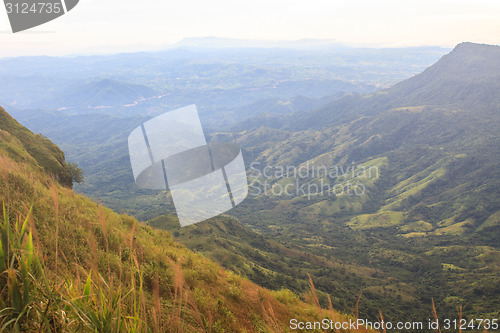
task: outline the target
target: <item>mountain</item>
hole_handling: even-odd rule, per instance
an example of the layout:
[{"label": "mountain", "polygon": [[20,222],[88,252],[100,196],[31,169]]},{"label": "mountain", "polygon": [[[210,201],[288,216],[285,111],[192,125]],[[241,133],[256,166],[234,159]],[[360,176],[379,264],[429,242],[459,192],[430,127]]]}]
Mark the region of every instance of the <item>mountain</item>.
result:
[{"label": "mountain", "polygon": [[413,78],[402,82],[396,85],[388,91],[388,95],[395,102],[400,104],[405,103],[409,105],[462,105],[471,108],[478,107],[479,105],[491,107],[500,104],[500,97],[498,93],[500,74],[500,46],[469,43],[461,43],[450,53],[444,56],[435,64]]},{"label": "mountain", "polygon": [[[423,72],[392,87],[369,95],[349,95],[315,110],[270,118],[268,127],[250,128],[226,135],[252,153],[255,166],[250,177],[258,191],[232,212],[247,226],[277,240],[321,248],[320,253],[380,270],[378,289],[366,286],[373,294],[365,297],[390,294],[389,290],[401,290],[401,285],[408,285],[412,291],[401,297],[416,300],[420,304],[428,304],[431,298],[438,299],[437,305],[445,315],[453,315],[460,304],[468,304],[468,309],[477,315],[499,316],[500,305],[494,296],[500,289],[500,281],[497,277],[500,250],[497,236],[500,231],[500,100],[500,46],[463,43]],[[315,191],[323,182],[343,188],[349,183],[363,188],[360,195],[327,192],[313,193],[295,192],[297,179]],[[263,176],[263,169],[268,166],[290,168],[291,173]],[[334,176],[311,176],[311,166],[332,172]],[[294,176],[293,171],[301,167],[310,169],[306,177]],[[278,191],[289,184],[293,190],[291,195]],[[368,176],[362,170],[372,170],[374,175]],[[261,184],[268,182],[267,193]],[[415,307],[411,313],[421,311]]]},{"label": "mountain", "polygon": [[399,83],[388,89],[379,91],[371,95],[360,97],[352,95],[326,105],[312,112],[292,116],[285,126],[295,130],[329,127],[345,120],[365,115],[372,115],[392,109],[415,106],[446,106],[470,109],[476,109],[481,108],[480,112],[488,112],[484,108],[494,108],[500,103],[500,98],[497,93],[499,86],[500,50],[499,46],[468,43],[463,43],[458,45],[447,55],[421,73]]},{"label": "mountain", "polygon": [[[292,49],[271,47],[249,48],[188,48],[180,46],[162,51],[130,53],[100,56],[48,57],[24,57],[0,59],[0,104],[21,110],[32,109],[58,110],[71,114],[106,113],[121,116],[152,115],[196,103],[204,120],[215,128],[234,124],[246,117],[239,110],[260,100],[279,98],[286,101],[300,95],[310,98],[320,98],[341,92],[373,92],[378,87],[388,86],[421,71],[448,50],[439,48],[371,49],[343,48],[306,48]],[[231,124],[224,119],[226,114],[230,115]]]},{"label": "mountain", "polygon": [[123,106],[131,104],[138,101],[149,99],[160,94],[152,88],[143,85],[131,84],[109,79],[103,79],[97,81],[81,84],[69,88],[60,96],[58,96],[59,103],[63,103],[64,107],[100,107]]},{"label": "mountain", "polygon": [[[266,164],[299,164],[317,160],[319,156],[328,155],[330,164],[343,163],[350,161],[363,162],[373,159],[388,158],[388,176],[386,180],[393,183],[385,189],[386,208],[397,207],[403,210],[423,209],[418,204],[427,206],[441,202],[451,203],[456,200],[461,200],[463,207],[459,218],[463,221],[475,216],[475,228],[479,228],[497,204],[493,196],[499,178],[497,149],[499,145],[498,130],[500,126],[500,96],[495,92],[500,91],[500,47],[465,43],[459,45],[449,54],[421,74],[400,83],[389,89],[366,96],[349,96],[333,102],[317,110],[289,115],[288,129],[309,127],[302,132],[296,133],[285,142],[280,141],[279,148],[268,145],[264,153],[267,157]],[[492,199],[488,203],[484,202],[486,211],[478,215],[474,196],[484,194],[482,201]],[[453,216],[451,212],[438,211],[442,222]],[[254,134],[246,132],[240,141],[243,145]],[[262,141],[266,140],[256,131]]]},{"label": "mountain", "polygon": [[3,204],[0,228],[0,321],[3,330],[13,331],[68,332],[82,331],[147,332],[175,331],[182,332],[226,331],[237,332],[254,332],[282,330],[288,328],[293,317],[303,321],[312,321],[327,317],[335,320],[348,319],[332,309],[322,310],[313,291],[310,295],[313,303],[305,303],[289,290],[270,291],[254,284],[175,242],[170,234],[144,225],[128,215],[119,215],[57,183],[47,161],[51,163],[59,156],[60,167],[65,164],[60,150],[46,139],[30,132],[15,122],[4,110],[0,109],[1,122],[0,139],[0,199]]}]

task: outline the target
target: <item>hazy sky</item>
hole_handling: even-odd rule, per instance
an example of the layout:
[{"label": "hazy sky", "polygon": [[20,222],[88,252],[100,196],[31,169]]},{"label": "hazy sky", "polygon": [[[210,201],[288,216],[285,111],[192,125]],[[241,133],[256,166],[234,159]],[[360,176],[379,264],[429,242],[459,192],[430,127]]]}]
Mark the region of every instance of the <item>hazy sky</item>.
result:
[{"label": "hazy sky", "polygon": [[67,14],[49,23],[21,33],[12,34],[5,9],[0,7],[0,57],[19,55],[46,54],[50,55],[145,50],[161,48],[187,37],[213,36],[245,39],[292,40],[307,38],[331,39],[348,44],[374,46],[406,46],[429,45],[452,46],[463,41],[500,44],[500,0],[477,0],[473,1],[451,0],[311,0],[307,1],[285,0],[210,0],[80,0],[80,4]]}]

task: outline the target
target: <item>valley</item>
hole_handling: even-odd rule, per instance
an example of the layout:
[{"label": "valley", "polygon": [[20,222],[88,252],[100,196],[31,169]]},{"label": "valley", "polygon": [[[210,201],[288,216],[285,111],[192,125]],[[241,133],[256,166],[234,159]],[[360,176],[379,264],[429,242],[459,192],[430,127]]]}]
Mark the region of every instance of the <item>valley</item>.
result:
[{"label": "valley", "polygon": [[[455,318],[461,305],[465,318],[498,318],[500,314],[500,136],[500,46],[463,43],[450,50],[423,48],[385,51],[374,49],[341,49],[311,50],[253,49],[171,50],[160,53],[67,59],[19,59],[2,61],[15,64],[58,64],[60,71],[53,75],[79,87],[72,95],[44,94],[26,90],[27,99],[14,84],[0,94],[14,117],[34,132],[43,134],[61,147],[85,172],[85,181],[74,189],[121,213],[131,214],[153,229],[169,230],[174,240],[263,287],[278,291],[285,288],[302,295],[309,290],[313,279],[320,304],[327,309],[330,295],[333,308],[352,314],[357,304],[360,316],[376,320],[380,309],[387,320],[426,320],[433,317],[433,301],[441,318]],[[193,102],[199,106],[202,121],[207,124],[209,142],[235,141],[243,149],[251,190],[248,199],[225,215],[181,229],[168,191],[141,190],[134,184],[126,142],[129,131],[156,115]],[[364,190],[357,195],[348,192],[308,193],[303,191],[321,188],[333,189],[355,184]],[[306,165],[324,171],[342,167],[342,173],[300,175],[290,172]],[[88,78],[74,68],[75,62],[90,67]],[[357,170],[376,170],[370,176],[346,171],[355,166]],[[12,76],[0,60],[2,79]],[[263,174],[266,167],[287,172]],[[33,80],[48,80],[42,70]],[[288,187],[289,193],[277,190]]]}]

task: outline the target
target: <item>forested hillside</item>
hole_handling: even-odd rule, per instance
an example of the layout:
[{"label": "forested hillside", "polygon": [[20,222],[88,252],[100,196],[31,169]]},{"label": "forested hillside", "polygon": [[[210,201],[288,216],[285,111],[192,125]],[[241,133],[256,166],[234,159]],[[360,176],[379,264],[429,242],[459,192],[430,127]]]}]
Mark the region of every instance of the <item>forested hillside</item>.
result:
[{"label": "forested hillside", "polygon": [[[267,192],[258,192],[234,211],[234,215],[249,226],[279,241],[308,246],[314,254],[330,256],[381,271],[361,281],[367,301],[388,297],[396,300],[394,311],[403,311],[413,316],[424,316],[433,297],[446,314],[453,315],[460,304],[476,315],[499,315],[498,295],[500,288],[499,270],[500,196],[500,102],[500,46],[463,43],[423,72],[388,89],[364,96],[347,96],[310,112],[297,112],[284,117],[267,119],[264,123],[253,122],[252,127],[236,132],[214,134],[216,140],[234,140],[245,147],[257,170],[250,173],[256,187],[264,191],[263,182],[268,181]],[[336,195],[331,192],[286,195],[277,191],[290,184],[293,194],[297,177],[294,173],[263,178],[263,170],[266,166],[299,168],[304,167],[344,171],[331,176],[308,176],[298,180],[314,189],[325,182],[331,185],[352,183],[363,187],[362,195]],[[377,170],[368,178],[363,170]],[[329,287],[325,285],[322,289],[330,293]]]}]

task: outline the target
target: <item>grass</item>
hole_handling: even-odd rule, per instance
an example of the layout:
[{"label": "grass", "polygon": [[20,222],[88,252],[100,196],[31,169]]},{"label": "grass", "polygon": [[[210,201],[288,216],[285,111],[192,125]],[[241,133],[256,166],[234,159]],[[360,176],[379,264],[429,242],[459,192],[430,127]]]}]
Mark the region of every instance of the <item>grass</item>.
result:
[{"label": "grass", "polygon": [[500,224],[500,210],[498,210],[487,219],[479,228],[479,230],[481,230],[490,227],[495,226]]},{"label": "grass", "polygon": [[392,210],[400,208],[404,200],[416,195],[420,193],[432,183],[446,175],[446,169],[445,167],[448,162],[444,158],[428,168],[401,181],[391,189],[392,198],[388,199],[386,205],[381,209],[388,210]]},{"label": "grass", "polygon": [[353,218],[346,224],[350,227],[356,229],[360,229],[362,230],[382,227],[389,227],[401,224],[403,220],[404,216],[404,212],[388,211],[382,211],[380,213],[359,215]]},{"label": "grass", "polygon": [[449,226],[437,229],[433,232],[433,234],[438,235],[461,235],[468,232],[474,225],[474,221],[467,220],[465,221],[453,224]]},{"label": "grass", "polygon": [[9,331],[13,332],[30,331],[48,332],[61,331],[73,332],[86,331],[98,332],[147,331],[140,328],[146,327],[144,322],[139,318],[138,314],[125,316],[121,314],[121,304],[129,301],[131,291],[122,296],[121,285],[116,289],[111,287],[99,273],[98,280],[93,280],[91,271],[81,289],[78,276],[74,277],[68,276],[58,279],[57,261],[54,270],[50,270],[39,256],[33,242],[33,232],[29,224],[31,217],[31,209],[24,220],[18,218],[12,227],[9,215],[9,209],[4,204],[2,224],[0,230],[1,235],[0,268],[0,293],[2,301],[0,303],[0,315],[1,331]]},{"label": "grass", "polygon": [[417,222],[412,222],[405,225],[400,228],[401,231],[406,232],[426,232],[431,231],[434,229],[432,225],[432,224],[429,223],[424,221],[415,221]]},{"label": "grass", "polygon": [[0,149],[4,149],[10,157],[16,160],[21,160],[28,161],[30,164],[35,165],[54,177],[62,184],[68,187],[72,187],[72,178],[65,161],[65,155],[61,150],[48,139],[40,135],[36,135],[21,125],[8,114],[4,109],[0,107]]}]

